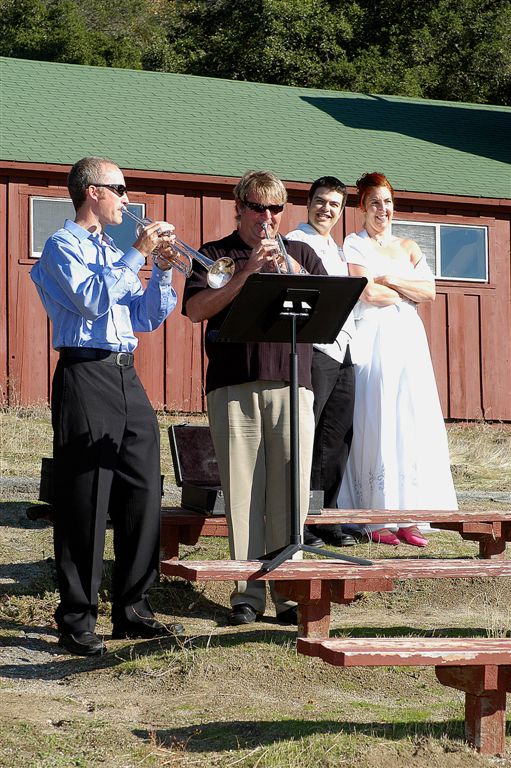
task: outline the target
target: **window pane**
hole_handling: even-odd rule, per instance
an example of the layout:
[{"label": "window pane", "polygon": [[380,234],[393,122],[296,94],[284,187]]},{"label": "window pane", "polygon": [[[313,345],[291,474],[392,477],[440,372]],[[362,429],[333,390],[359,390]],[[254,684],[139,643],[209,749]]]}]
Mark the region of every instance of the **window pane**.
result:
[{"label": "window pane", "polygon": [[441,276],[447,278],[454,278],[482,280],[487,280],[486,237],[486,229],[479,227],[468,227],[441,225],[440,231],[441,249]]},{"label": "window pane", "polygon": [[32,209],[32,224],[31,255],[34,259],[40,257],[42,250],[47,239],[55,232],[63,226],[66,218],[74,219],[74,208],[70,199],[61,198],[41,198],[31,197]]},{"label": "window pane", "polygon": [[[137,224],[131,219],[125,216],[120,225],[109,225],[105,227],[105,232],[114,240],[115,244],[123,253],[131,247],[137,238],[136,233]],[[130,203],[127,207],[138,216],[143,218],[145,214],[145,208],[144,204],[134,204]]]},{"label": "window pane", "polygon": [[[31,257],[36,258],[40,257],[46,240],[55,232],[63,226],[66,218],[74,219],[75,213],[73,205],[70,199],[60,198],[45,198],[31,197],[32,225],[32,248]],[[105,231],[114,241],[118,248],[125,252],[136,240],[136,230],[137,224],[132,220],[125,217],[120,225],[106,227]],[[129,204],[129,209],[139,216],[144,217],[146,207],[142,204]]]},{"label": "window pane", "polygon": [[431,225],[415,224],[399,222],[393,222],[392,227],[392,233],[397,236],[409,238],[417,242],[424,256],[434,275],[437,275],[436,264],[436,229],[435,225]]}]

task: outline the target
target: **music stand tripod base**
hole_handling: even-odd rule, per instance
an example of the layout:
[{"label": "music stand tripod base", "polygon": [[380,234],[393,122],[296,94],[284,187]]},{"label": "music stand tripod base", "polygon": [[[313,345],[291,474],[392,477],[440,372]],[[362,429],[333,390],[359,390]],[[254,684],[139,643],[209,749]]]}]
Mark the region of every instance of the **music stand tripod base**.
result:
[{"label": "music stand tripod base", "polygon": [[268,573],[287,561],[293,559],[296,552],[305,552],[360,565],[372,566],[373,562],[369,560],[352,556],[344,555],[324,549],[307,545],[299,542],[295,544],[290,544],[279,550],[269,553],[258,558],[263,564],[260,570],[264,573]]}]

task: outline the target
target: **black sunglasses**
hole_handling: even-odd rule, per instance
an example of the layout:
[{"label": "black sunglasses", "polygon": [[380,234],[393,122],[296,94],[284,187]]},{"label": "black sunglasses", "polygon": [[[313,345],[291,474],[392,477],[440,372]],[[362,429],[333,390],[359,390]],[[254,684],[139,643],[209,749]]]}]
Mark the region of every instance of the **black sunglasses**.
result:
[{"label": "black sunglasses", "polygon": [[264,213],[267,209],[273,214],[278,214],[284,210],[284,204],[270,204],[268,205],[252,202],[246,199],[243,204],[251,210],[257,213]]},{"label": "black sunglasses", "polygon": [[97,183],[93,183],[88,186],[104,187],[109,189],[113,191],[120,197],[126,194],[128,190],[126,186],[122,184],[111,184]]}]

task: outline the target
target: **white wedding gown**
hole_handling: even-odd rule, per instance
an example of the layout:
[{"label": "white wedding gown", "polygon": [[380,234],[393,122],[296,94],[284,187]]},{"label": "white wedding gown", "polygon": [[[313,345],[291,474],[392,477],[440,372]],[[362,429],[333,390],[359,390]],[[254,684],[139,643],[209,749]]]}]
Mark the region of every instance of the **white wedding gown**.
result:
[{"label": "white wedding gown", "polygon": [[[356,386],[353,441],[338,500],[338,508],[403,510],[412,509],[457,509],[457,502],[451,474],[446,431],[441,410],[425,329],[413,302],[405,300],[396,305],[379,308],[359,301],[355,309],[357,335],[350,346],[356,374]],[[433,279],[424,257],[415,267],[407,260],[397,260],[377,251],[363,236],[351,234],[345,241],[344,251],[348,262],[364,264],[372,276],[392,274],[408,279]],[[401,523],[391,519],[391,528],[399,527]]]}]

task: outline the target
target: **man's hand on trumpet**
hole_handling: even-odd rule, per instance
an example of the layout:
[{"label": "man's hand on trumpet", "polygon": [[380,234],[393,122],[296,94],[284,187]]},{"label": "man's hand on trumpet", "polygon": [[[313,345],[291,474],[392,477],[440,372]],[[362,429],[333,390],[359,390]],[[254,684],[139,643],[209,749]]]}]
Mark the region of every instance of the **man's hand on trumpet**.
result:
[{"label": "man's hand on trumpet", "polygon": [[275,262],[276,250],[276,244],[274,240],[265,238],[258,243],[252,250],[246,266],[246,269],[251,272],[278,272]]},{"label": "man's hand on trumpet", "polygon": [[253,248],[249,259],[247,263],[247,269],[253,272],[267,272],[287,274],[303,274],[304,271],[299,263],[288,254],[284,257],[280,250],[277,240],[270,238],[263,238],[259,244]]},{"label": "man's hand on trumpet", "polygon": [[156,265],[163,270],[169,270],[172,266],[171,261],[165,258],[165,250],[171,251],[176,238],[174,233],[175,229],[173,225],[163,221],[153,221],[142,228],[133,246],[147,258],[152,254],[154,254]]}]

